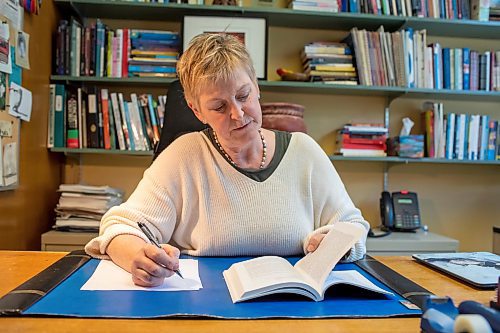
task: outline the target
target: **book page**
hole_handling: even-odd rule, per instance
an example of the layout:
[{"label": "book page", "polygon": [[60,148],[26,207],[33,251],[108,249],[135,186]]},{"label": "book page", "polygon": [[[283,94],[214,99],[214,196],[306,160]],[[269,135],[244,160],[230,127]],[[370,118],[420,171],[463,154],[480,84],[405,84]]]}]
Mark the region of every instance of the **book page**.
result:
[{"label": "book page", "polygon": [[303,274],[314,283],[313,287],[320,293],[322,293],[325,281],[333,268],[344,255],[364,234],[365,230],[358,225],[346,222],[337,222],[327,234],[322,241],[317,249],[313,252],[308,254],[296,263],[294,267],[302,274]]},{"label": "book page", "polygon": [[360,273],[354,270],[347,270],[345,271],[333,271],[329,274],[325,283],[324,290],[333,285],[340,284],[346,284],[358,287],[375,292],[389,295],[393,295],[393,293],[389,291],[383,289],[377,286],[365,277]]},{"label": "book page", "polygon": [[311,298],[317,300],[320,296],[320,292],[315,292],[312,287],[308,286],[303,277],[286,259],[275,256],[265,256],[233,264],[229,269],[223,272],[223,274],[233,302],[234,303],[265,295],[275,293],[297,293]]},{"label": "book page", "polygon": [[264,256],[234,264],[233,266],[237,273],[245,290],[255,290],[272,285],[291,282],[299,282],[304,283],[302,277],[295,271],[293,267],[286,259],[275,256]]}]

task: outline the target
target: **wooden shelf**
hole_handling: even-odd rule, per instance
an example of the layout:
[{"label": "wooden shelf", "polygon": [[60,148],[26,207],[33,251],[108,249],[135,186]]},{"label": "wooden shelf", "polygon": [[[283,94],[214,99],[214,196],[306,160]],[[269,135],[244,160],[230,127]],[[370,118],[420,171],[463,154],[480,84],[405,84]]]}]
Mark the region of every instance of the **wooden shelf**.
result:
[{"label": "wooden shelf", "polygon": [[[500,100],[500,91],[485,91],[453,90],[443,89],[439,90],[415,88],[368,86],[362,86],[338,85],[308,82],[290,81],[259,81],[259,85],[262,91],[275,92],[283,92],[288,93],[292,92],[313,94],[375,96],[385,96],[391,98],[404,97],[411,98],[453,100],[486,101],[491,101]],[[158,78],[141,78],[137,77],[131,78],[88,77],[84,76],[79,77],[58,75],[52,75],[50,80],[68,83],[86,83],[98,85],[129,85],[133,86],[139,84],[147,86],[166,86],[176,79]]]},{"label": "wooden shelf", "polygon": [[[347,157],[339,155],[332,155],[328,157],[333,161],[354,161],[373,162],[396,163],[404,164],[417,163],[440,164],[455,164],[478,165],[500,165],[500,160],[493,161],[481,160],[455,160],[431,158],[405,158],[389,156],[387,157]],[[153,156],[153,151],[141,151],[119,150],[94,149],[88,148],[81,149],[71,148],[50,148],[51,152],[70,154],[91,154],[114,155],[148,156]]]},{"label": "wooden shelf", "polygon": [[267,18],[269,25],[293,28],[303,28],[329,30],[348,30],[357,27],[375,31],[379,26],[383,25],[386,31],[393,31],[403,28],[410,27],[416,29],[426,29],[429,35],[469,38],[500,39],[500,22],[485,22],[473,20],[455,20],[381,15],[346,13],[330,13],[303,11],[288,9],[261,7],[247,7],[177,4],[169,3],[156,3],[134,2],[118,0],[114,1],[92,0],[54,0],[59,7],[82,17],[121,19],[170,21],[181,22],[184,15],[193,15],[263,17]]},{"label": "wooden shelf", "polygon": [[136,77],[123,78],[107,77],[83,76],[52,75],[51,75],[50,79],[55,82],[56,81],[68,83],[88,83],[98,85],[132,85],[136,86],[138,84],[152,86],[164,86],[169,84],[176,79],[168,78],[158,78]]},{"label": "wooden shelf", "polygon": [[142,151],[120,150],[113,150],[99,149],[85,148],[81,149],[75,148],[50,148],[50,151],[53,152],[68,154],[91,154],[114,155],[121,155],[144,156],[148,156],[153,157],[153,151],[149,150],[150,151]]},{"label": "wooden shelf", "polygon": [[464,160],[433,158],[406,158],[389,156],[387,157],[349,157],[338,155],[331,155],[329,160],[336,161],[356,161],[373,162],[396,163],[408,164],[413,163],[441,164],[453,164],[476,165],[500,165],[500,160],[493,161],[485,160]]}]

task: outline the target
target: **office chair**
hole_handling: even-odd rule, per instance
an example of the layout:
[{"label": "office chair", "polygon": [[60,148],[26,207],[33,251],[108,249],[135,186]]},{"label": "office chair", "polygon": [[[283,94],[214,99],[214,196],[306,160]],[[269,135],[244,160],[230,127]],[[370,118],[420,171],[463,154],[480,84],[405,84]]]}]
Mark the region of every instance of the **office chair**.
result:
[{"label": "office chair", "polygon": [[179,80],[176,80],[170,84],[167,94],[167,102],[166,100],[164,119],[160,139],[154,150],[153,162],[161,152],[177,138],[182,135],[188,133],[202,130],[208,127],[208,125],[204,124],[197,119],[193,112],[188,106],[185,100],[182,86]]}]

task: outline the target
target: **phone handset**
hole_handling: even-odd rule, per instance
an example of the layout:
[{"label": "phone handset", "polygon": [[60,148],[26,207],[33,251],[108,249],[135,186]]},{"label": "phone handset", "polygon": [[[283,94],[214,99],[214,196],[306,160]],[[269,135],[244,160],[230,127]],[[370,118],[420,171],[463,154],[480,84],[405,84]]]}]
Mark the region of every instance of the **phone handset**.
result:
[{"label": "phone handset", "polygon": [[393,201],[391,195],[388,191],[384,191],[381,193],[380,204],[380,211],[382,224],[386,229],[390,229],[394,227],[394,212]]}]

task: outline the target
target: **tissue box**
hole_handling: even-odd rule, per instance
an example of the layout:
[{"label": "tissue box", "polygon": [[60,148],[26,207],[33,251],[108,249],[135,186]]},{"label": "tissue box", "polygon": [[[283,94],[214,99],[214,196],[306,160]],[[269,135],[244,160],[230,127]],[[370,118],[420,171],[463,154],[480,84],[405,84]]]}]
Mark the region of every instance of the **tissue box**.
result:
[{"label": "tissue box", "polygon": [[388,143],[388,155],[391,156],[407,157],[412,158],[420,158],[424,157],[424,135],[409,135],[407,136],[401,136],[389,138]]}]

